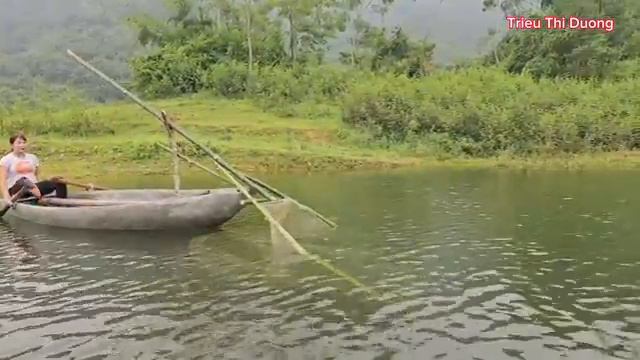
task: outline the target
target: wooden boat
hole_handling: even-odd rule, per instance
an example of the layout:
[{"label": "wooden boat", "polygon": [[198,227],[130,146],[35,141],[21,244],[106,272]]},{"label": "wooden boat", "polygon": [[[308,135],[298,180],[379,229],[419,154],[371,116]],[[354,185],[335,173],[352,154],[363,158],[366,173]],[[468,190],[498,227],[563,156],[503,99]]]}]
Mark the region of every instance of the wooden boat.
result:
[{"label": "wooden boat", "polygon": [[207,190],[182,190],[177,194],[171,189],[134,189],[89,191],[69,194],[67,198],[45,198],[40,204],[18,203],[14,209],[10,209],[4,216],[18,218],[35,224],[74,229],[109,230],[143,230],[212,229],[220,226],[235,216],[244,206],[244,195],[235,188],[223,188]]}]

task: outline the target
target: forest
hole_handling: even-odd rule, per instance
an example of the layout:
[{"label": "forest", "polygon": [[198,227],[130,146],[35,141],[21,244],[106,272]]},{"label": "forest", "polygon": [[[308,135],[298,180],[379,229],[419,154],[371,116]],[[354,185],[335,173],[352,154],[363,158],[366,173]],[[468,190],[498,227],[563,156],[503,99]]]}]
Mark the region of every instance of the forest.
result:
[{"label": "forest", "polygon": [[[461,156],[483,157],[504,154],[518,155],[636,150],[640,144],[638,77],[640,66],[640,2],[629,0],[477,0],[482,11],[497,13],[498,25],[489,31],[490,40],[481,52],[461,60],[442,62],[435,58],[439,48],[448,46],[409,30],[411,24],[388,24],[387,14],[407,0],[207,0],[129,1],[110,8],[107,0],[76,0],[74,9],[50,24],[51,15],[61,10],[50,4],[25,26],[15,22],[22,16],[0,15],[1,32],[0,82],[6,114],[15,104],[37,96],[48,99],[64,90],[83,94],[87,101],[106,102],[118,96],[64,57],[65,48],[80,47],[83,57],[148,99],[167,99],[199,93],[218,98],[250,100],[262,109],[283,116],[322,116],[328,107],[337,109],[344,125],[364,132],[381,147],[400,143]],[[549,15],[616,19],[614,32],[569,30],[504,31],[504,15],[523,15],[534,18]],[[3,0],[2,7],[11,8],[13,14],[30,11],[26,2]],[[63,28],[66,35],[64,48],[47,36],[59,36]],[[30,38],[36,26],[46,30],[41,38]]]}]

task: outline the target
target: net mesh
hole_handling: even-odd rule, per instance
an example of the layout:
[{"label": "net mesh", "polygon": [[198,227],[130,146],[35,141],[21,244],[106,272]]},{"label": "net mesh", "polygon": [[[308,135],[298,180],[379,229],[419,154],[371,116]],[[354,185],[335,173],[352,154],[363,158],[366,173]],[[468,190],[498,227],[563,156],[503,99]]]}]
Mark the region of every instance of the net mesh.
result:
[{"label": "net mesh", "polygon": [[329,225],[313,213],[297,205],[295,202],[288,199],[282,199],[268,202],[263,204],[272,215],[294,238],[314,238],[326,236],[331,229]]},{"label": "net mesh", "polygon": [[[297,240],[301,239],[310,240],[320,238],[326,235],[331,228],[324,222],[312,213],[300,207],[294,202],[288,199],[282,199],[268,202],[263,204],[266,209],[283,228],[293,236]],[[270,237],[272,245],[272,258],[274,263],[283,264],[287,264],[304,260],[304,256],[300,255],[293,246],[282,234],[275,225],[270,224]]]}]

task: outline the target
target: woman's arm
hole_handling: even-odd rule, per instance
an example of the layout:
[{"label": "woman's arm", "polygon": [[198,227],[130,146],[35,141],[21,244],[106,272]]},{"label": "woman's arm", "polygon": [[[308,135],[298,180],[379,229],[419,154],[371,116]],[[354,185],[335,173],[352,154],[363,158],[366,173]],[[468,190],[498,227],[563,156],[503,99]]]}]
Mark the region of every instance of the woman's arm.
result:
[{"label": "woman's arm", "polygon": [[7,168],[4,166],[0,166],[0,188],[3,198],[8,202],[11,198],[7,186]]},{"label": "woman's arm", "polygon": [[32,154],[31,154],[33,160],[34,170],[34,175],[37,183],[39,180],[40,161],[36,155]]}]

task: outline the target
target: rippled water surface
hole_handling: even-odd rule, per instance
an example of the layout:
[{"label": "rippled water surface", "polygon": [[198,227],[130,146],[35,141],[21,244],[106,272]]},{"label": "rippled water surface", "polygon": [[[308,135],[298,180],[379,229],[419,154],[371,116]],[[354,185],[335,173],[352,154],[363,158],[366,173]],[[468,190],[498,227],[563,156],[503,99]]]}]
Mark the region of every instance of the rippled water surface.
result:
[{"label": "rippled water surface", "polygon": [[[146,234],[133,238],[122,235],[52,231],[19,224],[0,224],[0,359],[391,359],[640,359],[640,196],[638,172],[540,172],[433,170],[434,171],[263,179],[337,220],[340,226],[336,231],[298,238],[305,248],[376,290],[372,296],[315,263],[288,254],[281,240],[275,239],[255,209],[241,214],[219,232],[192,237],[169,234]],[[136,184],[113,183],[107,185],[170,186],[170,179],[136,179]],[[188,178],[183,181],[191,187],[208,186],[205,178]]]}]

